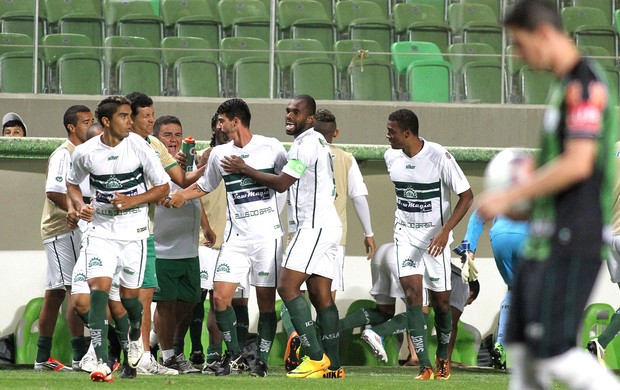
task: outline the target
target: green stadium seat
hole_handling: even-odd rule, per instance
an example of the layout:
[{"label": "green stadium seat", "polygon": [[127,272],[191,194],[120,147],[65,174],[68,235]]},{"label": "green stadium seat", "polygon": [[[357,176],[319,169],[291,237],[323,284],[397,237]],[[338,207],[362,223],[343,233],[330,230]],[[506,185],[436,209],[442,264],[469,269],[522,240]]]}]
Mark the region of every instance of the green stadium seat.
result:
[{"label": "green stadium seat", "polygon": [[154,49],[149,40],[143,37],[113,36],[105,38],[104,45],[104,57],[106,64],[109,68],[114,68],[116,64],[121,58],[129,56],[145,56],[159,59],[159,53]]},{"label": "green stadium seat", "polygon": [[99,18],[102,18],[102,5],[100,0],[45,0],[45,7],[48,23],[52,26],[57,25],[62,18],[67,16],[76,14],[81,15],[92,15]]},{"label": "green stadium seat", "polygon": [[502,29],[497,20],[497,16],[489,6],[481,4],[454,3],[449,6],[448,13],[448,21],[454,35],[462,35],[462,41],[466,43],[473,42],[485,43],[490,45],[498,54],[502,52]]},{"label": "green stadium seat", "polygon": [[382,54],[381,47],[376,41],[368,40],[353,39],[351,40],[339,40],[334,45],[334,52],[337,68],[339,72],[345,72],[347,68],[353,60],[361,58],[360,52],[368,52],[363,56],[366,58],[388,62],[390,62],[390,58],[388,54]]},{"label": "green stadium seat", "polygon": [[222,30],[218,15],[214,14],[206,0],[197,0],[193,1],[181,0],[163,0],[161,7],[163,20],[165,25],[169,28],[173,28],[177,36],[199,37],[206,40],[212,48],[219,48],[220,43],[222,36]]},{"label": "green stadium seat", "polygon": [[290,66],[297,60],[305,58],[329,59],[325,49],[320,41],[313,39],[283,39],[276,42],[275,53],[275,58],[279,71],[278,85],[280,90],[288,97],[292,88],[290,84]]},{"label": "green stadium seat", "polygon": [[481,336],[479,331],[474,327],[459,320],[457,325],[458,329],[458,333],[456,339],[451,361],[461,363],[470,366],[478,366],[478,357],[479,347],[481,343]]},{"label": "green stadium seat", "polygon": [[319,40],[325,48],[331,48],[335,41],[336,31],[330,15],[328,15],[324,8],[318,1],[312,0],[283,0],[278,3],[278,26],[282,37],[301,38],[310,38]]},{"label": "green stadium seat", "polygon": [[597,46],[579,46],[579,49],[584,57],[593,59],[594,60],[604,67],[615,67],[615,57],[611,55],[605,48]]},{"label": "green stadium seat", "polygon": [[450,45],[448,52],[449,55],[448,60],[452,65],[456,73],[459,74],[463,66],[471,62],[491,62],[499,64],[501,63],[501,59],[495,52],[491,46],[483,43],[458,43]]},{"label": "green stadium seat", "polygon": [[497,21],[500,21],[501,15],[501,0],[462,0],[463,3],[470,4],[480,4],[485,5],[492,9]]},{"label": "green stadium seat", "polygon": [[431,59],[429,60],[421,60],[412,62],[408,67],[406,73],[406,81],[408,100],[415,102],[442,102],[446,103],[452,101],[453,81],[453,69],[449,62],[445,61],[441,62]]},{"label": "green stadium seat", "polygon": [[208,42],[204,39],[196,37],[181,37],[171,36],[163,39],[161,44],[162,50],[162,61],[164,65],[169,68],[172,67],[177,60],[183,57],[202,57],[202,58],[217,62],[218,58],[218,52],[214,48],[210,47]]},{"label": "green stadium seat", "polygon": [[616,31],[609,23],[605,13],[599,9],[590,7],[573,7],[564,7],[561,14],[563,24],[565,29],[574,39],[578,46],[599,46],[604,48],[610,53],[617,54],[617,45],[618,41]]},{"label": "green stadium seat", "polygon": [[337,75],[335,62],[327,58],[302,58],[293,62],[290,68],[290,83],[293,97],[302,94],[306,94],[311,96],[317,100],[335,100],[337,95]]},{"label": "green stadium seat", "polygon": [[75,53],[73,54],[66,54],[60,57],[57,62],[57,75],[58,93],[63,94],[76,94],[99,95],[103,94],[104,65],[100,55],[84,53]]},{"label": "green stadium seat", "polygon": [[104,0],[104,16],[106,25],[118,35],[125,36],[137,36],[147,38],[153,47],[158,47],[164,36],[163,25],[163,20],[159,15],[155,15],[153,7],[149,1],[139,0]]},{"label": "green stadium seat", "polygon": [[323,6],[325,10],[332,20],[334,19],[335,11],[334,7],[336,0],[315,0],[318,1]]},{"label": "green stadium seat", "polygon": [[221,23],[223,28],[233,36],[238,37],[253,37],[261,39],[266,42],[270,41],[269,15],[263,3],[259,0],[221,0],[218,4]]},{"label": "green stadium seat", "polygon": [[377,41],[381,46],[384,52],[388,52],[393,41],[394,29],[393,23],[388,19],[382,16],[382,11],[376,3],[361,0],[351,1],[339,1],[336,5],[336,17],[337,27],[341,34],[348,34],[348,39],[369,39]]},{"label": "green stadium seat", "polygon": [[[245,37],[228,37],[222,39],[220,46],[220,63],[222,67],[223,77],[223,89],[226,97],[234,92],[234,81],[232,75],[234,66],[239,59],[247,57],[259,57],[269,61],[269,48],[267,43],[259,38]],[[247,69],[255,68],[262,69],[262,62],[258,61],[251,61],[246,64],[240,65],[242,74],[241,78],[245,77]]]},{"label": "green stadium seat", "polygon": [[233,67],[233,73],[234,95],[241,98],[269,98],[269,75],[270,69],[268,57],[244,57],[236,61]]},{"label": "green stadium seat", "polygon": [[176,93],[178,96],[195,97],[220,97],[220,77],[219,66],[216,61],[201,56],[199,57],[184,57],[180,58],[174,63],[173,72],[174,76]]},{"label": "green stadium seat", "polygon": [[423,5],[427,5],[435,7],[440,13],[445,21],[447,21],[448,15],[448,6],[451,1],[449,0],[407,0],[406,3],[411,3]]},{"label": "green stadium seat", "polygon": [[54,67],[60,57],[66,54],[83,53],[96,54],[95,50],[92,46],[92,43],[88,37],[82,34],[49,34],[44,37],[42,49],[47,67]]},{"label": "green stadium seat", "polygon": [[513,103],[520,103],[522,95],[519,89],[520,88],[519,77],[519,72],[525,64],[523,60],[519,57],[516,54],[514,46],[508,45],[505,50],[506,92],[507,101]]},{"label": "green stadium seat", "polygon": [[10,52],[24,52],[33,53],[33,39],[29,35],[16,33],[0,33],[0,55]]},{"label": "green stadium seat", "polygon": [[[8,12],[0,15],[0,31],[7,33],[19,33],[28,35],[34,39],[35,36],[34,31],[34,13],[16,12]],[[38,39],[40,43],[47,30],[47,23],[44,16],[39,16],[38,31]]]},{"label": "green stadium seat", "polygon": [[607,19],[609,25],[613,25],[614,21],[614,11],[616,7],[613,0],[572,0],[572,5],[580,7],[590,7],[600,9],[605,15]]},{"label": "green stadium seat", "polygon": [[[0,92],[5,93],[33,93],[33,74],[34,58],[32,52],[8,52],[0,56]],[[36,86],[37,92],[43,92],[44,78],[44,62],[41,56],[38,60],[38,74]]]},{"label": "green stadium seat", "polygon": [[352,100],[389,101],[394,100],[394,72],[391,64],[380,60],[372,60],[353,60],[348,68],[350,84],[349,88]]},{"label": "green stadium seat", "polygon": [[501,91],[502,81],[502,72],[500,62],[496,61],[477,61],[466,63],[461,70],[464,95],[465,101],[469,103],[501,103],[502,89]]},{"label": "green stadium seat", "polygon": [[65,34],[79,34],[86,35],[90,40],[98,53],[102,53],[103,44],[105,35],[104,18],[96,14],[85,14],[79,13],[77,14],[68,14],[61,17],[58,22],[58,28],[60,33]]},{"label": "green stadium seat", "polygon": [[408,3],[395,4],[394,11],[394,21],[396,29],[396,33],[410,41],[426,41],[434,43],[439,47],[441,52],[445,53],[452,40],[451,30],[447,25],[445,21],[444,16],[436,7],[426,4]]},{"label": "green stadium seat", "polygon": [[[366,0],[364,1],[369,1],[374,3],[378,5],[381,10],[381,17],[388,19],[392,18],[392,0]],[[360,1],[358,0],[347,0],[350,1]],[[343,1],[345,0],[341,0],[339,1]]]},{"label": "green stadium seat", "polygon": [[163,71],[159,59],[147,56],[130,56],[121,58],[117,61],[115,69],[117,92],[123,96],[135,91],[140,91],[150,96],[159,96],[163,94]]},{"label": "green stadium seat", "polygon": [[529,66],[525,65],[520,69],[518,77],[519,77],[520,91],[523,103],[528,104],[545,104],[549,90],[555,79],[552,73],[547,71],[539,71],[531,69]]},{"label": "green stadium seat", "polygon": [[400,96],[406,94],[407,86],[406,77],[407,69],[411,63],[423,60],[443,63],[444,59],[438,46],[432,42],[416,41],[402,41],[393,43],[391,47],[392,59],[397,78],[397,88]]}]

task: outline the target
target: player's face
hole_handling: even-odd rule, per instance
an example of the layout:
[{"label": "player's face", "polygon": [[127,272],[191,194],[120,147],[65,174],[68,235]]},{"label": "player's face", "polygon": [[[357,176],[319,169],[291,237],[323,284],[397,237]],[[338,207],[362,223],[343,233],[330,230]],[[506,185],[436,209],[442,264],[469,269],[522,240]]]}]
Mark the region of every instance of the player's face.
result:
[{"label": "player's face", "polygon": [[155,120],[155,115],[154,108],[151,106],[147,107],[141,107],[137,108],[137,114],[133,120],[133,129],[135,132],[143,137],[147,137],[147,136],[152,134]]},{"label": "player's face", "polygon": [[182,132],[182,128],[178,124],[172,123],[162,125],[160,129],[158,138],[167,148],[169,153],[174,156],[180,150],[183,136]]},{"label": "player's face", "polygon": [[228,140],[235,140],[237,137],[237,127],[239,124],[239,119],[235,117],[230,119],[224,114],[218,114],[218,118],[216,126],[216,138],[219,130],[222,134],[221,136]]},{"label": "player's face", "polygon": [[529,31],[517,28],[512,28],[510,31],[513,45],[516,50],[516,54],[524,59],[531,68],[538,70],[549,69],[548,51],[545,47],[544,41],[545,43],[544,35],[541,34],[539,30]]},{"label": "player's face", "polygon": [[25,137],[24,129],[19,126],[11,126],[9,127],[5,127],[3,130],[3,135],[7,137]]},{"label": "player's face", "polygon": [[90,112],[77,112],[77,123],[74,125],[69,125],[70,131],[72,127],[76,136],[81,142],[85,142],[87,139],[87,133],[88,129],[94,122],[94,115]]},{"label": "player's face", "polygon": [[131,118],[131,105],[121,105],[113,115],[111,119],[107,121],[106,129],[112,137],[120,141],[128,136],[132,129],[133,122]]},{"label": "player's face", "polygon": [[306,102],[303,100],[298,100],[293,99],[289,103],[286,109],[285,126],[286,134],[296,137],[314,125],[314,115],[310,114]]},{"label": "player's face", "polygon": [[229,140],[228,136],[223,131],[221,123],[219,121],[216,121],[215,128],[212,129],[215,136],[215,146],[220,145],[228,142]]},{"label": "player's face", "polygon": [[402,149],[405,145],[406,135],[407,137],[406,131],[401,128],[398,122],[394,121],[388,120],[387,125],[387,133],[386,137],[388,141],[393,149]]}]

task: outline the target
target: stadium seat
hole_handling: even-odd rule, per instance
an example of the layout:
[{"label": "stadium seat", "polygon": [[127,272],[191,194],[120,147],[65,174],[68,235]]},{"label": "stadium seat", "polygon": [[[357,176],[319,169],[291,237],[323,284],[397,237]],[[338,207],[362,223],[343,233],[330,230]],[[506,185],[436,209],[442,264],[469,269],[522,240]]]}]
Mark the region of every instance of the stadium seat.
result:
[{"label": "stadium seat", "polygon": [[69,15],[90,15],[98,18],[102,18],[102,9],[100,0],[45,0],[45,7],[47,19],[50,27],[57,26],[61,19]]},{"label": "stadium seat", "polygon": [[278,24],[281,38],[310,38],[319,40],[325,48],[331,48],[335,41],[336,31],[330,15],[328,15],[324,8],[318,1],[312,0],[283,0],[278,3]]},{"label": "stadium seat", "polygon": [[79,53],[96,55],[98,54],[92,46],[90,39],[86,36],[81,34],[49,34],[44,37],[42,49],[47,71],[47,79],[48,87],[51,92],[56,92],[58,79],[57,75],[57,62],[60,57],[67,54],[75,54]]},{"label": "stadium seat", "polygon": [[[5,93],[33,93],[33,74],[34,58],[32,52],[8,52],[0,56],[0,92]],[[42,57],[38,58],[38,74],[36,86],[37,92],[43,92],[44,78],[44,63]]]},{"label": "stadium seat", "polygon": [[327,58],[302,58],[293,62],[290,67],[290,84],[292,92],[291,96],[296,96],[302,94],[306,94],[311,96],[317,100],[335,100],[337,95],[337,75],[335,62]]},{"label": "stadium seat", "polygon": [[233,67],[233,73],[234,95],[241,98],[269,98],[269,59],[266,57],[244,57],[236,61]]},{"label": "stadium seat", "polygon": [[462,77],[463,89],[465,102],[470,103],[502,103],[502,73],[500,61],[476,61],[474,62],[469,62],[463,65],[461,73]]},{"label": "stadium seat", "polygon": [[116,35],[127,36],[137,36],[147,38],[153,47],[159,47],[160,43],[164,36],[162,19],[159,15],[155,15],[154,10],[150,2],[138,0],[104,0],[103,7],[105,22],[110,30],[109,36],[113,31]]},{"label": "stadium seat", "polygon": [[161,6],[162,15],[165,26],[174,30],[177,36],[199,37],[206,40],[211,48],[219,48],[220,43],[222,36],[222,31],[218,16],[212,12],[211,8],[206,0],[196,0],[192,1],[182,0],[163,0]]},{"label": "stadium seat", "polygon": [[502,29],[493,10],[488,6],[481,4],[454,3],[449,6],[448,13],[448,21],[454,35],[462,35],[462,41],[466,43],[473,42],[485,43],[490,45],[494,50],[498,54],[502,52]]},{"label": "stadium seat", "polygon": [[459,320],[457,325],[458,329],[457,337],[455,343],[451,361],[461,363],[470,366],[478,366],[478,354],[482,338],[480,332],[474,327]]},{"label": "stadium seat", "polygon": [[501,15],[502,15],[501,10],[501,0],[462,0],[463,3],[470,4],[480,4],[485,5],[492,9],[495,15],[497,21],[500,21]]},{"label": "stadium seat", "polygon": [[74,13],[63,15],[59,20],[58,25],[59,32],[63,34],[80,34],[85,35],[88,37],[100,55],[102,51],[105,34],[104,20],[102,16],[96,14]]},{"label": "stadium seat", "polygon": [[522,95],[519,89],[520,88],[520,84],[518,80],[519,76],[519,72],[525,64],[524,61],[515,54],[514,46],[508,45],[505,50],[506,90],[507,101],[511,103],[521,103]]},{"label": "stadium seat", "polygon": [[334,5],[336,1],[337,0],[315,0],[322,4],[328,16],[333,20],[334,18],[335,12]]},{"label": "stadium seat", "polygon": [[552,73],[545,71],[537,71],[530,68],[529,66],[525,65],[520,70],[518,75],[520,87],[520,92],[522,95],[522,101],[526,104],[545,104],[549,90],[555,79]]},{"label": "stadium seat", "polygon": [[[381,17],[388,19],[392,19],[392,0],[366,0],[364,1],[369,1],[374,3],[378,5],[381,10]],[[358,0],[347,0],[350,1],[360,1]],[[343,1],[345,0],[341,0],[339,1]]]},{"label": "stadium seat", "polygon": [[391,64],[380,60],[363,60],[353,60],[348,68],[348,72],[350,85],[349,89],[352,100],[389,101],[394,100],[394,74]]},{"label": "stadium seat", "polygon": [[270,26],[269,15],[263,3],[259,0],[221,0],[218,4],[221,23],[227,33],[236,37],[253,37],[261,39],[266,42],[270,42]]},{"label": "stadium seat", "polygon": [[[19,33],[28,35],[34,39],[34,14],[18,12],[9,12],[4,14],[0,15],[0,31],[7,33]],[[38,37],[39,42],[42,40],[47,28],[46,18],[39,16]]]},{"label": "stadium seat", "polygon": [[440,13],[445,21],[447,21],[448,15],[448,6],[451,0],[407,0],[406,3],[412,3],[432,6],[436,8]]},{"label": "stadium seat", "polygon": [[407,3],[395,4],[394,11],[394,20],[396,33],[410,41],[426,41],[431,42],[437,45],[442,53],[446,53],[448,47],[452,41],[451,31],[445,22],[443,14],[435,7],[427,4]]},{"label": "stadium seat", "polygon": [[[38,323],[41,310],[43,303],[43,297],[39,297],[31,300],[27,303],[24,311],[16,326],[15,337],[15,364],[22,364],[31,366],[36,358],[38,348],[37,343],[39,335],[39,328]],[[64,364],[71,367],[72,361],[72,352],[70,340],[70,335],[67,323],[63,316],[59,314],[56,324],[53,336],[54,342],[52,346],[51,355]]]},{"label": "stadium seat", "polygon": [[329,59],[325,49],[320,41],[313,39],[283,39],[276,42],[275,53],[275,60],[279,70],[278,85],[280,90],[288,97],[292,88],[290,84],[290,68],[294,61],[305,58]]},{"label": "stadium seat", "polygon": [[386,62],[390,62],[390,56],[387,54],[381,54],[382,50],[379,44],[373,40],[365,40],[354,39],[350,40],[339,40],[334,45],[334,52],[337,68],[339,72],[345,72],[347,68],[353,60],[361,58],[363,52],[364,58],[380,60]]},{"label": "stadium seat", "polygon": [[[226,97],[234,92],[234,81],[232,75],[234,66],[239,59],[247,57],[262,58],[268,62],[269,58],[269,48],[267,43],[259,38],[245,37],[228,37],[222,39],[220,46],[220,63],[222,67],[223,77],[223,89]],[[246,74],[246,69],[262,68],[262,61],[250,61],[239,66],[241,67],[242,79]]]},{"label": "stadium seat", "polygon": [[614,92],[616,96],[620,96],[620,70],[616,67],[603,67],[606,74],[608,83],[609,89]]},{"label": "stadium seat", "polygon": [[590,7],[600,9],[605,15],[607,19],[609,25],[613,25],[614,13],[615,7],[614,0],[572,0],[572,5],[580,7]]},{"label": "stadium seat", "polygon": [[118,73],[116,67],[119,60],[126,57],[136,56],[140,58],[149,57],[159,63],[159,53],[152,46],[149,40],[143,37],[134,37],[112,36],[106,38],[104,42],[104,58],[106,66],[105,79],[105,83],[111,91],[116,91],[118,84]]},{"label": "stadium seat", "polygon": [[408,100],[415,102],[448,102],[452,101],[453,82],[453,70],[451,64],[445,61],[441,62],[436,60],[431,59],[429,60],[421,60],[412,62],[408,67],[406,73],[406,81]]},{"label": "stadium seat", "polygon": [[412,62],[423,60],[433,61],[443,63],[444,61],[442,54],[438,46],[431,42],[415,41],[403,41],[397,42],[391,45],[392,60],[397,78],[397,88],[400,95],[404,95],[407,88],[406,77],[407,69]]},{"label": "stadium seat", "polygon": [[56,65],[57,71],[57,81],[58,93],[63,94],[77,94],[100,95],[103,93],[104,65],[99,55],[85,53],[63,54],[58,60]]},{"label": "stadium seat", "polygon": [[[599,336],[606,328],[615,312],[612,306],[606,303],[591,303],[584,309],[583,322],[581,328],[580,343],[583,348],[586,348],[587,343],[592,339]],[[605,359],[607,367],[613,370],[620,368],[620,342],[617,337],[612,340],[605,350]]]},{"label": "stadium seat", "polygon": [[[471,62],[484,62],[494,64],[501,68],[501,61],[499,56],[495,54],[494,49],[488,45],[483,43],[457,43],[450,45],[448,52],[448,60],[452,65],[456,75],[455,92],[457,96],[455,100],[466,99],[476,99],[478,98],[466,97],[463,67]],[[469,77],[471,85],[473,75],[479,73],[484,67],[478,67],[470,68]],[[495,82],[495,72],[492,66],[489,69],[493,77],[493,82]],[[489,92],[494,95],[496,91]],[[470,85],[476,90],[476,86]]]},{"label": "stadium seat", "polygon": [[340,1],[336,3],[336,19],[338,31],[343,34],[348,34],[348,39],[369,39],[377,41],[381,46],[384,52],[388,52],[393,41],[394,29],[393,23],[388,19],[381,16],[382,12],[380,8],[376,3],[360,0],[350,1]]},{"label": "stadium seat", "polygon": [[175,83],[176,94],[179,96],[200,97],[220,97],[220,75],[218,63],[203,56],[198,57],[184,57],[180,58],[174,63],[173,72]]},{"label": "stadium seat", "polygon": [[573,7],[564,7],[561,14],[563,24],[565,29],[574,39],[578,46],[599,46],[604,48],[610,53],[617,54],[617,45],[618,41],[615,29],[609,24],[604,12],[597,8],[585,7]]},{"label": "stadium seat", "polygon": [[615,57],[610,55],[610,54],[605,48],[597,46],[579,46],[579,49],[584,57],[593,59],[594,60],[604,67],[615,67]]},{"label": "stadium seat", "polygon": [[118,94],[125,95],[135,91],[140,91],[150,96],[158,96],[162,95],[163,89],[163,70],[159,59],[149,56],[127,56],[119,59],[115,68],[117,91]]},{"label": "stadium seat", "polygon": [[10,52],[25,52],[32,53],[33,49],[33,38],[25,34],[13,33],[0,33],[0,55]]}]

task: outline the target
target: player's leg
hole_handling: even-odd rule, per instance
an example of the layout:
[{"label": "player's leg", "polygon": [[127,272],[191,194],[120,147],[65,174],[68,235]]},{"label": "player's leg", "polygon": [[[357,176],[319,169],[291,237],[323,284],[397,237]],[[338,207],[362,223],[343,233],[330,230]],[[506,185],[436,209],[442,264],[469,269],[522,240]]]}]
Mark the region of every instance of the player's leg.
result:
[{"label": "player's leg", "polygon": [[146,239],[146,263],[144,273],[143,283],[140,287],[139,300],[142,306],[141,333],[144,351],[144,355],[138,368],[138,373],[147,374],[147,371],[154,371],[149,374],[156,374],[160,371],[151,369],[156,366],[153,363],[157,364],[156,360],[152,357],[150,349],[150,335],[152,324],[152,313],[151,308],[153,301],[154,289],[158,288],[156,272],[156,254],[153,233]]},{"label": "player's leg", "polygon": [[448,346],[448,351],[447,358],[450,363],[452,363],[452,356],[456,340],[458,333],[458,322],[463,312],[454,306],[450,306],[451,316],[452,321],[450,338]]},{"label": "player's leg", "polygon": [[220,367],[222,350],[223,337],[216,323],[213,300],[213,293],[212,289],[209,295],[210,303],[209,312],[207,316],[207,329],[209,333],[209,344],[207,348],[206,361],[203,369],[203,373],[208,374],[215,374]]},{"label": "player's leg", "polygon": [[248,310],[249,294],[250,290],[238,289],[233,296],[231,306],[232,304],[236,319],[236,327],[237,341],[242,351],[245,347],[249,333],[249,308]]},{"label": "player's leg", "polygon": [[204,346],[202,344],[202,330],[205,318],[204,303],[208,294],[208,290],[201,289],[201,295],[200,300],[194,307],[187,321],[186,320],[187,327],[186,332],[189,328],[190,339],[192,347],[192,352],[189,359],[195,366],[199,365],[202,366],[205,362]]}]

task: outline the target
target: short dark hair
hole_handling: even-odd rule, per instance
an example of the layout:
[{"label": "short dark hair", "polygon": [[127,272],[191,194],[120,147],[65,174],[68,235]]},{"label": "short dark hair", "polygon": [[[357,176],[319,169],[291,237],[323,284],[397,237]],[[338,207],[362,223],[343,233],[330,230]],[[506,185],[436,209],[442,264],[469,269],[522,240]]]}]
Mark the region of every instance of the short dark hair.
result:
[{"label": "short dark hair", "polygon": [[251,119],[251,113],[249,108],[246,102],[241,99],[237,98],[233,98],[225,101],[219,106],[216,112],[221,115],[225,116],[230,120],[237,117],[245,127],[249,127]]},{"label": "short dark hair", "polygon": [[112,117],[121,105],[130,105],[131,107],[131,102],[125,97],[121,95],[113,95],[103,99],[97,106],[96,110],[96,114],[97,120],[101,123],[103,123],[102,118],[108,118],[110,121]]},{"label": "short dark hair", "polygon": [[561,18],[555,3],[547,0],[520,0],[508,12],[503,22],[506,27],[523,29],[531,32],[538,28],[541,24],[546,23],[552,25],[557,31],[563,31],[563,26]]},{"label": "short dark hair", "polygon": [[391,113],[388,118],[389,121],[393,121],[397,122],[402,130],[410,130],[414,135],[418,136],[419,127],[419,123],[417,115],[412,111],[408,109],[401,109]]},{"label": "short dark hair", "polygon": [[478,297],[480,290],[480,284],[478,280],[468,281],[470,292],[473,292],[472,300],[474,300]]},{"label": "short dark hair", "polygon": [[89,108],[83,105],[73,105],[66,110],[63,117],[63,123],[66,130],[69,132],[68,125],[76,125],[78,120],[78,113],[90,113],[91,111]]},{"label": "short dark hair", "polygon": [[176,124],[181,127],[182,127],[181,121],[178,117],[170,115],[165,115],[160,117],[155,121],[153,131],[153,136],[158,137],[159,135],[160,130],[162,126],[170,124]]},{"label": "short dark hair", "polygon": [[336,118],[333,113],[326,109],[317,109],[315,116],[314,129],[324,135],[327,133],[331,133],[335,131],[337,127]]},{"label": "short dark hair", "polygon": [[3,126],[3,129],[9,127],[14,127],[16,126],[21,127],[25,135],[26,131],[25,126],[23,122],[19,120],[15,119],[16,120],[11,120],[6,122]]},{"label": "short dark hair", "polygon": [[315,99],[311,96],[306,94],[302,94],[294,96],[293,100],[301,100],[306,102],[306,105],[309,111],[309,115],[315,115],[316,113],[316,103]]},{"label": "short dark hair", "polygon": [[138,113],[138,108],[142,108],[149,107],[153,106],[153,100],[147,95],[143,93],[139,92],[133,92],[125,96],[130,102],[132,113],[132,117],[135,117]]},{"label": "short dark hair", "polygon": [[212,135],[210,142],[210,147],[212,147],[216,146],[216,137],[215,130],[217,125],[218,115],[216,112],[212,117],[211,119],[211,123]]}]

